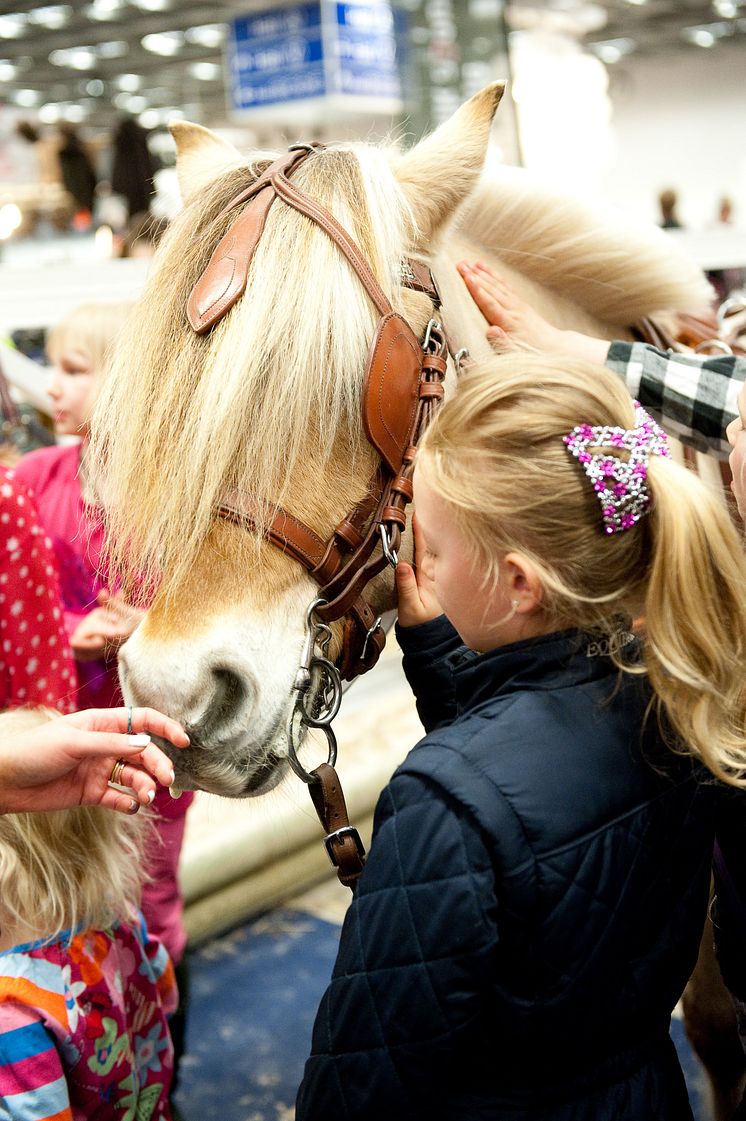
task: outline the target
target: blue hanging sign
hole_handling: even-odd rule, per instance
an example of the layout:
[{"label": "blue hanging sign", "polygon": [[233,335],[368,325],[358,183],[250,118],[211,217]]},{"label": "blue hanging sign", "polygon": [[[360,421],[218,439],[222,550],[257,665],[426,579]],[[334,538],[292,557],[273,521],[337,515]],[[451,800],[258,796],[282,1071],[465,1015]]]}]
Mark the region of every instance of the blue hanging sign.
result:
[{"label": "blue hanging sign", "polygon": [[396,57],[396,41],[393,16],[387,0],[318,0],[288,8],[275,9],[234,19],[231,23],[227,49],[232,108],[237,111],[257,109],[286,102],[324,98],[331,104],[353,106],[355,98],[372,100],[392,113],[401,107],[401,90]]}]

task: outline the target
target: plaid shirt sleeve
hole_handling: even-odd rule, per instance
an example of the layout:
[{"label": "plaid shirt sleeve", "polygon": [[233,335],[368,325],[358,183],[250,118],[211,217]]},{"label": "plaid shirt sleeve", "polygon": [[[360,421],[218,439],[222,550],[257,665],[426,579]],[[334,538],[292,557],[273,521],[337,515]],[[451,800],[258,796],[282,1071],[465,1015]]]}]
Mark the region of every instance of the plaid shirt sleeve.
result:
[{"label": "plaid shirt sleeve", "polygon": [[731,449],[725,436],[725,428],[738,413],[737,400],[742,384],[746,378],[746,359],[734,356],[704,356],[663,351],[643,343],[617,342],[611,344],[606,361],[607,367],[622,377],[631,394],[674,436],[699,451],[713,453],[722,459],[726,459]]}]

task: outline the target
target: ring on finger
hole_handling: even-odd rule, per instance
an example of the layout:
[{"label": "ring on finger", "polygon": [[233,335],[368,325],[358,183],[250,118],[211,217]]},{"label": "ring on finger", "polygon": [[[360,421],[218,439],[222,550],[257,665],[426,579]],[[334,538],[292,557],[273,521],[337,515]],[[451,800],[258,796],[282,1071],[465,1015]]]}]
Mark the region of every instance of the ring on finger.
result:
[{"label": "ring on finger", "polygon": [[118,759],[115,763],[110,774],[108,781],[109,784],[118,785],[122,785],[121,781],[123,772],[126,765],[126,761],[122,759]]}]

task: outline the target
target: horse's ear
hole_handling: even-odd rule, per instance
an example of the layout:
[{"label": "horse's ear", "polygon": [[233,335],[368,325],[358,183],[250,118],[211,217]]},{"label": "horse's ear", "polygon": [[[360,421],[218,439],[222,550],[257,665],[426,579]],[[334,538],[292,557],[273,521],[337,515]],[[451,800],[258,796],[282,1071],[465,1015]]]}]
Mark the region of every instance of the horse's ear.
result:
[{"label": "horse's ear", "polygon": [[186,201],[219,175],[232,168],[247,164],[246,160],[233,145],[222,139],[208,129],[194,123],[183,121],[174,121],[169,126],[176,145],[177,160],[176,164],[177,176],[182,199]]},{"label": "horse's ear", "polygon": [[480,91],[461,106],[452,117],[398,160],[395,166],[395,174],[413,210],[424,248],[474,187],[482,169],[487,149],[491,124],[505,88],[505,82],[496,82]]}]

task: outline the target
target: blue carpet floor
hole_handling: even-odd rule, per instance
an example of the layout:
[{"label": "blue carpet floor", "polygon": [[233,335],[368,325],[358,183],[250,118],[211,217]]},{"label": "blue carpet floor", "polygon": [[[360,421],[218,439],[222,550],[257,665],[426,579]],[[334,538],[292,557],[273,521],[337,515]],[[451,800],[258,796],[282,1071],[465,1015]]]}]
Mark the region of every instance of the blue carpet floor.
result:
[{"label": "blue carpet floor", "polygon": [[[339,927],[303,913],[281,908],[204,946],[191,956],[191,993],[186,1047],[176,1099],[185,1121],[293,1121],[295,1095],[309,1047],[311,1030],[317,1005],[330,975],[336,951]],[[672,1034],[684,1068],[696,1121],[710,1121],[702,1070],[690,1050],[680,1021],[674,1021]]]}]

